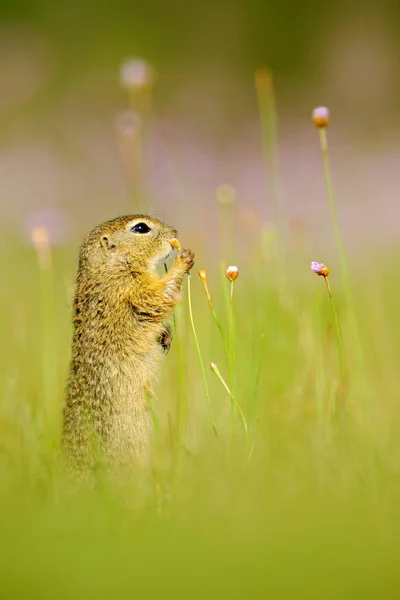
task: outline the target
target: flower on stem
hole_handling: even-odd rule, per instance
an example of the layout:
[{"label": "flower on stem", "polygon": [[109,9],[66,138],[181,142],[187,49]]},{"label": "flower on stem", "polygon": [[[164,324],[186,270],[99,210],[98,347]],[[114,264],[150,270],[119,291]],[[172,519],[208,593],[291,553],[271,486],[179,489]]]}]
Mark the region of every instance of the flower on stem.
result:
[{"label": "flower on stem", "polygon": [[239,274],[239,271],[237,266],[228,266],[228,267],[226,270],[226,276],[229,281],[232,282],[236,280]]},{"label": "flower on stem", "polygon": [[[199,276],[202,281],[209,305],[212,311],[214,311],[211,296],[208,287],[207,282],[207,278],[205,269],[200,269],[198,272]],[[214,313],[214,317],[215,319],[215,315]]]},{"label": "flower on stem", "polygon": [[155,76],[152,67],[144,60],[136,58],[127,59],[121,66],[120,75],[121,85],[129,89],[143,89],[151,86],[154,81]]},{"label": "flower on stem", "polygon": [[51,262],[50,251],[50,247],[49,232],[47,228],[43,226],[38,226],[33,229],[31,233],[31,237],[33,245],[35,248],[39,259],[39,263],[41,268],[48,268]]},{"label": "flower on stem", "polygon": [[24,228],[28,237],[35,247],[46,245],[51,247],[62,245],[68,237],[69,224],[67,215],[61,210],[57,208],[52,208],[44,206],[29,212],[24,222]]},{"label": "flower on stem", "polygon": [[210,362],[210,365],[211,371],[215,373],[215,374],[219,374],[219,370],[217,366],[214,362]]},{"label": "flower on stem", "polygon": [[324,106],[319,106],[314,109],[312,115],[312,120],[314,124],[315,124],[317,128],[324,128],[328,126],[330,121],[330,113],[328,108]]},{"label": "flower on stem", "polygon": [[329,274],[329,268],[323,263],[321,263],[314,261],[312,262],[311,263],[311,270],[318,275],[326,278]]},{"label": "flower on stem", "polygon": [[319,263],[314,260],[311,264],[311,270],[319,276],[323,276],[325,281],[331,305],[335,325],[339,360],[341,378],[342,394],[343,396],[343,385],[345,381],[345,371],[343,355],[342,339],[341,334],[338,317],[335,305],[332,291],[329,280],[329,268],[323,263]]}]

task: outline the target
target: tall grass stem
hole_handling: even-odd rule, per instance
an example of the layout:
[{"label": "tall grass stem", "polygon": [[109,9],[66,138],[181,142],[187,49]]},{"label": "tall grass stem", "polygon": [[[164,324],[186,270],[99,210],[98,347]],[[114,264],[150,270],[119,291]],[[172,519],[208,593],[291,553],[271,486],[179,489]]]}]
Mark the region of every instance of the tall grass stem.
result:
[{"label": "tall grass stem", "polygon": [[340,328],[339,321],[333,296],[328,276],[324,276],[325,281],[330,300],[331,307],[335,325],[339,361],[339,365],[341,377],[341,388],[343,393],[343,387],[345,383],[345,372],[344,363],[343,348],[341,332]]},{"label": "tall grass stem", "polygon": [[[187,403],[184,396],[183,383],[184,372],[183,359],[176,315],[174,311],[173,318],[173,326],[176,350],[177,350],[178,366],[178,391],[177,414],[178,443],[180,447],[182,446],[186,428],[187,408]],[[164,264],[165,271],[167,274],[168,269],[166,264]]]},{"label": "tall grass stem", "polygon": [[357,320],[353,305],[347,261],[344,243],[342,238],[333,190],[328,146],[327,127],[318,127],[325,183],[327,197],[335,239],[339,257],[341,273],[350,320],[354,344],[355,355],[360,369],[362,369],[363,357],[363,352],[359,334]]},{"label": "tall grass stem", "polygon": [[278,121],[273,74],[267,69],[263,69],[256,70],[255,77],[255,84],[257,93],[259,108],[261,125],[263,146],[266,163],[267,173],[270,177],[270,192],[272,200],[273,208],[280,235],[282,235],[283,221],[283,213],[282,200],[279,185],[278,133]]},{"label": "tall grass stem", "polygon": [[207,379],[203,360],[194,322],[192,307],[191,292],[191,276],[188,272],[187,284],[188,296],[188,304],[190,321],[196,348],[198,356],[202,374],[204,388],[206,396],[207,406],[210,419],[215,434],[217,437],[217,431],[213,414]]},{"label": "tall grass stem", "polygon": [[220,372],[216,364],[212,362],[210,365],[212,372],[217,376],[224,388],[227,392],[231,400],[232,405],[236,408],[242,424],[245,435],[246,441],[247,444],[249,442],[248,429],[247,422],[241,407],[233,395],[231,390],[225,381]]},{"label": "tall grass stem", "polygon": [[[234,356],[234,313],[233,300],[234,282],[233,279],[230,283],[229,310],[228,319],[229,317],[229,335],[228,339],[229,361],[229,386],[230,390],[229,394],[231,395],[235,393],[234,386],[233,376]],[[235,430],[234,407],[234,403],[231,403],[231,415],[232,433],[234,434]]]},{"label": "tall grass stem", "polygon": [[220,334],[224,349],[227,361],[229,362],[229,352],[226,340],[224,331],[221,323],[215,311],[210,292],[209,291],[206,277],[206,273],[204,269],[199,271],[200,278],[202,281],[204,289],[213,318],[216,324]]},{"label": "tall grass stem", "polygon": [[42,349],[42,378],[44,405],[44,426],[47,431],[51,422],[54,422],[55,411],[58,410],[57,397],[57,373],[58,369],[57,358],[57,349],[55,335],[55,310],[53,276],[53,260],[49,238],[49,234],[46,228],[42,227],[38,227],[32,233],[32,240],[36,250],[37,255],[40,281],[41,305]]},{"label": "tall grass stem", "polygon": [[320,142],[326,191],[335,239],[339,255],[340,265],[343,283],[344,284],[348,302],[352,301],[351,300],[350,285],[348,273],[348,269],[345,249],[340,229],[336,206],[334,198],[331,174],[328,148],[327,131],[325,127],[319,128]]}]

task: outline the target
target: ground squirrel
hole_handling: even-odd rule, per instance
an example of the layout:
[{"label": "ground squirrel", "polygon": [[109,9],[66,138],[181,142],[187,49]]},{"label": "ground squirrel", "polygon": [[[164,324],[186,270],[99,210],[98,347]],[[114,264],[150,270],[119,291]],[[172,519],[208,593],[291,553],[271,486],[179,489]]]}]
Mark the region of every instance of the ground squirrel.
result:
[{"label": "ground squirrel", "polygon": [[[151,426],[147,395],[152,393],[159,360],[169,348],[171,332],[168,322],[180,293],[182,278],[193,266],[194,256],[191,250],[180,250],[176,230],[153,218],[142,215],[131,215],[117,218],[102,224],[89,233],[81,247],[73,311],[74,328],[70,369],[64,412],[63,443],[67,464],[75,470],[84,471],[94,466],[97,450],[112,464],[126,464],[142,462],[146,457]],[[170,256],[175,246],[179,251],[174,266],[160,279],[156,269]]]}]

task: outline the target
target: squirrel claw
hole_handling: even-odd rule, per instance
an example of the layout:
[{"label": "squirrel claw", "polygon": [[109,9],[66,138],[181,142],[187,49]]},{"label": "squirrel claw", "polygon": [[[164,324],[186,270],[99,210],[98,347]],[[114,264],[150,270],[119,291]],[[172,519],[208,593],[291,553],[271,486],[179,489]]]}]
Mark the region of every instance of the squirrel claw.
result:
[{"label": "squirrel claw", "polygon": [[186,272],[190,271],[194,264],[194,253],[189,249],[184,249],[179,252],[177,259],[184,263],[185,269]]}]

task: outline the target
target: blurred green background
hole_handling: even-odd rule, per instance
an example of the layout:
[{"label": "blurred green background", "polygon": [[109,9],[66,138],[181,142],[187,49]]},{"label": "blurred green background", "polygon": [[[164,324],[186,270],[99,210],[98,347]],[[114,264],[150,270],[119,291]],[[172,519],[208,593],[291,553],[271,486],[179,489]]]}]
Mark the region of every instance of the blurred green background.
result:
[{"label": "blurred green background", "polygon": [[[398,70],[400,7],[394,2],[248,1],[185,3],[181,0],[137,2],[2,1],[0,17],[0,211],[4,232],[0,239],[2,282],[0,289],[0,598],[266,598],[398,598],[399,470],[400,466],[398,276],[398,185],[399,157]],[[58,454],[65,377],[70,353],[72,296],[78,244],[89,229],[106,219],[136,210],[138,197],[142,208],[178,227],[182,245],[194,248],[193,308],[220,436],[216,441],[208,420],[203,383],[188,316],[187,293],[176,311],[177,329],[171,351],[163,362],[158,389],[159,429],[151,472],[117,491],[101,480],[95,490],[74,494],[59,473]],[[216,309],[226,332],[229,319],[227,280],[218,273],[221,260],[239,263],[240,276],[235,285],[235,386],[249,425],[250,454],[238,421],[231,440],[229,397],[207,366],[215,360],[226,378],[228,370],[221,341],[195,270],[205,266]],[[352,306],[345,300],[326,198],[318,136],[310,112],[318,104],[328,104],[333,119],[328,131],[335,197],[350,268]],[[272,69],[278,113],[279,161],[274,180],[270,155],[265,157],[254,76],[259,67]],[[347,373],[346,420],[336,414],[341,385],[332,315],[324,281],[308,271],[311,259],[328,262],[343,338]],[[133,58],[145,61],[157,74],[151,93],[136,96],[121,85],[121,67]],[[177,397],[188,402],[184,459],[177,446]],[[49,233],[51,259],[44,269],[40,250],[32,244],[32,232],[43,225]],[[276,194],[279,187],[284,218],[277,228]],[[217,201],[223,189],[235,199],[228,207]],[[356,315],[359,338],[354,335],[352,314]]]}]

